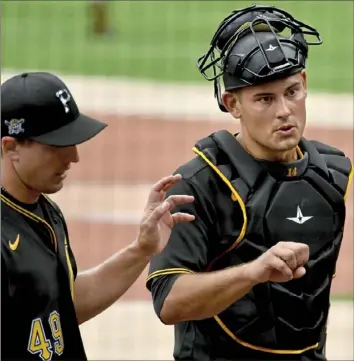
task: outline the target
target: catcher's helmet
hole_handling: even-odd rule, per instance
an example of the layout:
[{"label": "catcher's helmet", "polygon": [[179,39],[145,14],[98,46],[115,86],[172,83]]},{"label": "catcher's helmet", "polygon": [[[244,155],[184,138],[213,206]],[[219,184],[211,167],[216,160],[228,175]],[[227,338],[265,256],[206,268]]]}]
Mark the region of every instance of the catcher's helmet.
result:
[{"label": "catcher's helmet", "polygon": [[[289,13],[274,6],[261,6],[253,5],[246,8],[235,10],[221,22],[211,41],[209,50],[197,60],[197,65],[199,70],[206,79],[214,82],[214,90],[220,109],[224,112],[228,112],[221,102],[220,85],[220,76],[223,76],[225,90],[233,90],[247,86],[259,84],[294,74],[305,68],[308,54],[308,45],[317,45],[322,44],[322,40],[318,32],[313,28],[293,18]],[[303,35],[312,35],[318,39],[313,42],[308,42]],[[206,71],[212,69],[212,74],[208,75]],[[219,55],[214,54],[217,50]]]}]

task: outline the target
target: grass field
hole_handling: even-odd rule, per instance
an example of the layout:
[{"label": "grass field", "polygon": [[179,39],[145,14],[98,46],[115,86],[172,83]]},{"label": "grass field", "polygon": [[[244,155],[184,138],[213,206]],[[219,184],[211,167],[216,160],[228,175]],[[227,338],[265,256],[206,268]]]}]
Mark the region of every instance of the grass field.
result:
[{"label": "grass field", "polygon": [[[196,58],[206,50],[213,33],[220,22],[232,9],[250,5],[250,1],[112,1],[110,15],[117,32],[116,36],[102,40],[88,36],[88,25],[89,7],[88,1],[20,1],[5,0],[2,4],[2,67],[14,69],[50,69],[72,74],[113,75],[142,78],[164,81],[205,81],[196,68]],[[319,30],[324,40],[323,46],[311,47],[308,65],[309,85],[314,91],[343,92],[353,92],[353,14],[354,6],[352,1],[276,1],[277,5],[287,10]],[[271,4],[267,0],[259,4]]]}]

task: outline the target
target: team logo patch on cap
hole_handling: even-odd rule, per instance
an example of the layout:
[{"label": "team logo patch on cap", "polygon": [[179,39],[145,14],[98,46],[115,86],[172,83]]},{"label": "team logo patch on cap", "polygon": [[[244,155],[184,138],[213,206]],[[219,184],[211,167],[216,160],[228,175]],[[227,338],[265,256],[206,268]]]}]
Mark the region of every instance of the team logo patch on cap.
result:
[{"label": "team logo patch on cap", "polygon": [[22,125],[25,121],[26,120],[22,118],[20,119],[12,119],[9,121],[5,120],[5,122],[4,122],[8,127],[8,131],[9,135],[15,134],[19,134],[24,132]]},{"label": "team logo patch on cap", "polygon": [[69,108],[68,104],[71,100],[71,96],[67,89],[62,89],[58,91],[57,90],[56,95],[59,99],[63,105],[66,113],[68,113],[70,112],[70,108]]}]

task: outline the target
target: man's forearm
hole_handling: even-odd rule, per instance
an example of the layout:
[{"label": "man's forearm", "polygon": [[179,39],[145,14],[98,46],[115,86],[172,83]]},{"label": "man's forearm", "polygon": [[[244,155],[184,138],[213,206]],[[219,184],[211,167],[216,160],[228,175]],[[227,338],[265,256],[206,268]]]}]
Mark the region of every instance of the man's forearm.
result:
[{"label": "man's forearm", "polygon": [[199,274],[193,274],[181,275],[176,281],[164,302],[160,315],[163,322],[167,324],[173,324],[184,321],[210,318],[226,309],[234,302],[242,297],[251,290],[256,283],[249,276],[248,269],[249,265],[247,264],[241,266],[229,268],[221,271]]},{"label": "man's forearm", "polygon": [[141,251],[135,242],[114,255],[98,266],[78,274],[75,284],[75,308],[78,320],[80,324],[88,320],[102,312],[120,298],[137,279],[141,274],[149,262],[149,257]]}]

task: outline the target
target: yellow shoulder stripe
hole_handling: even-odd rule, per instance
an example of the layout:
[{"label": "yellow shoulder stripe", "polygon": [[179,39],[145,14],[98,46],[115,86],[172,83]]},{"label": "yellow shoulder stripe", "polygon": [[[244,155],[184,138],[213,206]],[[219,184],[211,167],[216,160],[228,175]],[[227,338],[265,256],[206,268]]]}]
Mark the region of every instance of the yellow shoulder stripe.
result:
[{"label": "yellow shoulder stripe", "polygon": [[54,244],[55,249],[56,253],[58,248],[57,242],[56,235],[53,229],[49,223],[45,220],[23,208],[13,202],[1,194],[0,197],[1,197],[1,201],[16,211],[37,222],[41,222],[42,223],[46,226],[49,231],[50,237],[53,244]]},{"label": "yellow shoulder stripe", "polygon": [[74,274],[70,258],[68,249],[68,245],[66,237],[65,236],[64,242],[66,258],[68,268],[69,272],[70,282],[70,288],[72,299],[73,301],[74,299],[74,282],[75,282],[74,278]]},{"label": "yellow shoulder stripe", "polygon": [[190,274],[195,272],[185,268],[167,268],[169,269],[158,270],[153,272],[147,277],[146,282],[147,282],[153,278],[160,276],[174,274]]},{"label": "yellow shoulder stripe", "polygon": [[349,191],[349,189],[353,179],[354,169],[354,164],[352,164],[347,185],[344,197],[345,202],[346,201]]}]

